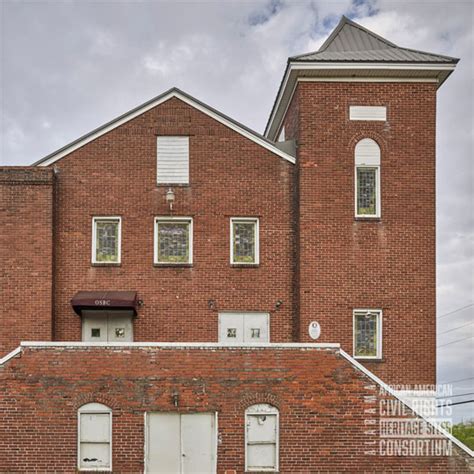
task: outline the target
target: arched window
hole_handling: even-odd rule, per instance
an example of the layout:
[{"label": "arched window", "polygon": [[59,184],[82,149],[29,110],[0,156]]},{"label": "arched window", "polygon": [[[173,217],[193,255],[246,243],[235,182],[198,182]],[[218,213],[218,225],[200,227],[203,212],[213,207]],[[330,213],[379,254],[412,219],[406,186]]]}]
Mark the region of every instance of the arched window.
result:
[{"label": "arched window", "polygon": [[245,469],[248,471],[278,471],[279,443],[279,413],[277,408],[267,404],[257,404],[249,407],[245,413]]},{"label": "arched window", "polygon": [[89,403],[80,407],[78,411],[78,470],[112,470],[112,410],[108,407],[100,403]]},{"label": "arched window", "polygon": [[372,139],[366,138],[359,141],[355,148],[355,213],[356,217],[380,217],[381,213],[380,171],[380,146]]}]

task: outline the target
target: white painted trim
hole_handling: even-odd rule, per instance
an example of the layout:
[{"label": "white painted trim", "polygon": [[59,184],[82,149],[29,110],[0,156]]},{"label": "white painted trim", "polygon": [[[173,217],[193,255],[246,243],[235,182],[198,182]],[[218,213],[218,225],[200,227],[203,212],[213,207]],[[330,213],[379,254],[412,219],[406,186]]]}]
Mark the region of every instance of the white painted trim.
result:
[{"label": "white painted trim", "polygon": [[[279,92],[275,105],[273,109],[264,134],[268,139],[275,117],[283,99],[284,93],[290,78],[291,72],[299,70],[348,70],[352,69],[359,70],[402,70],[451,71],[455,70],[455,65],[442,65],[445,67],[440,67],[436,64],[405,64],[389,65],[381,63],[360,63],[356,64],[352,63],[345,64],[337,63],[326,63],[312,64],[290,63],[286,70],[282,85]],[[275,128],[278,131],[290,105],[298,82],[401,82],[430,82],[439,83],[439,78],[402,78],[394,77],[366,78],[362,77],[358,78],[328,77],[315,78],[306,77],[302,78],[296,78],[292,91],[289,97],[283,113],[279,122]]]},{"label": "white painted trim", "polygon": [[[259,252],[259,218],[253,217],[230,217],[230,265],[249,266],[260,265]],[[233,225],[234,221],[236,222],[255,223],[254,231],[255,247],[255,262],[234,262],[234,257],[233,252],[234,248],[233,241]]]},{"label": "white painted trim", "polygon": [[15,357],[19,354],[21,353],[21,346],[19,346],[13,350],[9,353],[4,356],[4,357],[0,359],[0,366],[4,364],[10,360],[11,359]]},{"label": "white painted trim", "polygon": [[[339,352],[341,356],[347,360],[356,368],[362,372],[378,385],[384,389],[388,393],[404,404],[406,406],[410,408],[402,397],[394,390],[359,362],[349,355],[344,350],[340,349]],[[474,451],[469,448],[447,431],[426,417],[418,413],[417,416],[423,419],[438,431],[470,456],[474,458]]]},{"label": "white painted trim", "polygon": [[289,65],[289,70],[372,70],[386,70],[390,71],[395,70],[432,71],[453,71],[457,65],[449,63],[404,63],[362,62],[330,62],[308,63],[294,62]]},{"label": "white painted trim", "polygon": [[[112,472],[113,454],[112,444],[113,440],[113,433],[112,422],[113,414],[111,408],[99,402],[89,402],[78,408],[77,413],[77,463],[78,471],[85,471],[89,472],[94,471],[108,472]],[[109,414],[109,455],[110,463],[109,467],[105,468],[101,467],[93,468],[85,468],[81,467],[80,460],[81,451],[80,450],[81,443],[80,418],[81,414]],[[104,406],[104,408],[99,410],[87,409],[83,409],[83,407],[88,405],[91,403],[97,403]]]},{"label": "white painted trim", "polygon": [[142,114],[172,98],[177,98],[189,105],[247,138],[265,148],[271,152],[295,165],[295,158],[279,149],[264,139],[239,126],[232,121],[187,97],[176,90],[172,90],[167,94],[161,96],[130,113],[89,135],[52,155],[48,159],[37,164],[36,166],[49,166],[65,156],[94,140]]},{"label": "white painted trim", "polygon": [[[193,261],[193,218],[184,216],[156,216],[154,219],[154,255],[153,259],[154,265],[163,266],[173,266],[192,265]],[[174,221],[178,222],[180,221],[189,223],[189,258],[188,262],[158,262],[158,222],[167,222],[169,221]]]},{"label": "white painted trim", "polygon": [[[121,250],[122,218],[119,216],[92,216],[92,251],[91,262],[92,264],[109,265],[116,265],[121,263]],[[118,221],[118,260],[113,262],[100,262],[96,260],[96,221],[102,221],[100,220]]]},{"label": "white painted trim", "polygon": [[438,83],[440,79],[436,78],[419,78],[397,77],[372,77],[369,76],[365,77],[302,77],[297,79],[297,82],[363,82],[386,83]]},{"label": "white painted trim", "polygon": [[[278,408],[270,404],[266,403],[257,403],[250,406],[245,410],[244,419],[245,427],[244,425],[245,435],[244,445],[245,453],[245,471],[252,472],[279,472],[279,426],[280,422],[279,417],[279,412]],[[276,452],[275,461],[275,468],[266,469],[258,468],[248,468],[248,440],[247,417],[249,415],[259,415],[263,413],[255,410],[251,410],[257,405],[267,405],[270,409],[267,414],[276,415],[276,439],[275,448]]]},{"label": "white painted trim", "polygon": [[[353,357],[358,360],[367,360],[382,359],[382,347],[383,328],[382,324],[383,316],[383,311],[380,309],[369,309],[365,308],[361,309],[353,309]],[[356,313],[364,313],[368,313],[377,314],[377,346],[376,350],[377,352],[376,356],[355,356],[356,342],[356,326],[355,321],[356,317]]]},{"label": "white painted trim", "polygon": [[340,343],[255,343],[249,344],[247,343],[235,345],[224,344],[213,342],[90,342],[68,341],[22,341],[19,347],[38,348],[85,348],[89,347],[94,348],[103,348],[107,347],[116,348],[124,347],[129,348],[148,348],[152,347],[161,348],[187,348],[210,349],[248,348],[249,349],[260,349],[264,348],[271,349],[340,349]]},{"label": "white painted trim", "polygon": [[147,411],[144,411],[144,463],[144,473],[147,473],[148,465],[148,451],[149,449],[147,440],[149,436],[148,431],[148,426]]},{"label": "white painted trim", "polygon": [[[356,218],[377,219],[381,218],[381,165],[355,165],[354,172],[354,210]],[[376,214],[358,214],[358,181],[357,172],[358,168],[375,168],[376,172],[375,178],[376,180]]]}]

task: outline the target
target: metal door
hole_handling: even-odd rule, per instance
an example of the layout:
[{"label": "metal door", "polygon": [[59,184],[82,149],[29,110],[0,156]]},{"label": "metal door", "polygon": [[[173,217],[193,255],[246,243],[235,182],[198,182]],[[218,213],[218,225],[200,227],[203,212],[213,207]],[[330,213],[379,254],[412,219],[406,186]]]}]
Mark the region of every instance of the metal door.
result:
[{"label": "metal door", "polygon": [[254,343],[269,342],[269,332],[268,328],[269,320],[268,314],[264,313],[248,313],[243,315],[244,333],[244,343]]},{"label": "metal door", "polygon": [[107,342],[107,317],[104,318],[102,315],[97,315],[97,312],[91,311],[82,311],[82,340],[90,342]]},{"label": "metal door", "polygon": [[242,314],[238,313],[220,313],[219,316],[219,342],[222,342],[232,344],[240,344],[244,342],[244,328]]},{"label": "metal door", "polygon": [[108,318],[108,341],[115,342],[133,342],[133,328],[131,316],[118,312],[109,313]]},{"label": "metal door", "polygon": [[147,472],[160,474],[163,473],[181,473],[180,420],[180,415],[176,413],[151,413],[147,415]]},{"label": "metal door", "polygon": [[182,473],[188,474],[195,473],[210,473],[214,472],[215,460],[215,446],[216,442],[215,429],[215,414],[209,413],[197,413],[195,414],[185,414],[181,415],[181,439]]},{"label": "metal door", "polygon": [[156,474],[187,473],[213,473],[216,469],[216,454],[217,450],[216,435],[216,415],[212,413],[179,414],[175,413],[149,413],[147,417],[146,440],[146,472]]}]

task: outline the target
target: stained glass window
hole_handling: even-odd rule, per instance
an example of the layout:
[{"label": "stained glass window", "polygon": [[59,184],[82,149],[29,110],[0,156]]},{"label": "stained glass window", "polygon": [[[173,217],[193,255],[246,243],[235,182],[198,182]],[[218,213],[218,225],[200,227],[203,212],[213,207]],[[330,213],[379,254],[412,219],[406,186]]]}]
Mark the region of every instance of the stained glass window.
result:
[{"label": "stained glass window", "polygon": [[257,220],[254,219],[250,220],[232,220],[232,262],[235,263],[248,263],[246,264],[258,263],[257,258]]},{"label": "stained glass window", "polygon": [[377,176],[377,168],[365,167],[357,167],[357,215],[367,215],[372,216],[377,214],[377,182],[376,184]]},{"label": "stained glass window", "polygon": [[190,220],[157,220],[157,263],[168,263],[175,264],[191,262],[190,255]]},{"label": "stained glass window", "polygon": [[119,263],[120,259],[120,219],[94,219],[95,233],[95,258],[94,263]]},{"label": "stained glass window", "polygon": [[375,358],[379,356],[379,336],[380,312],[367,312],[355,312],[354,316],[355,320],[354,330],[355,328],[355,338],[354,357],[364,357]]}]

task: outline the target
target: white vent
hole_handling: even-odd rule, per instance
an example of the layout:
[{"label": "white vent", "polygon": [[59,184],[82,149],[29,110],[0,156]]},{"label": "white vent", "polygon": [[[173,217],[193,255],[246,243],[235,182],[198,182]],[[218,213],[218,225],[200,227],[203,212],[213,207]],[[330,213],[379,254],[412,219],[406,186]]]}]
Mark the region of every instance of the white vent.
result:
[{"label": "white vent", "polygon": [[386,106],[350,106],[350,120],[367,120],[382,121],[386,121]]},{"label": "white vent", "polygon": [[161,136],[157,138],[157,183],[162,184],[189,184],[189,137],[175,136]]}]

